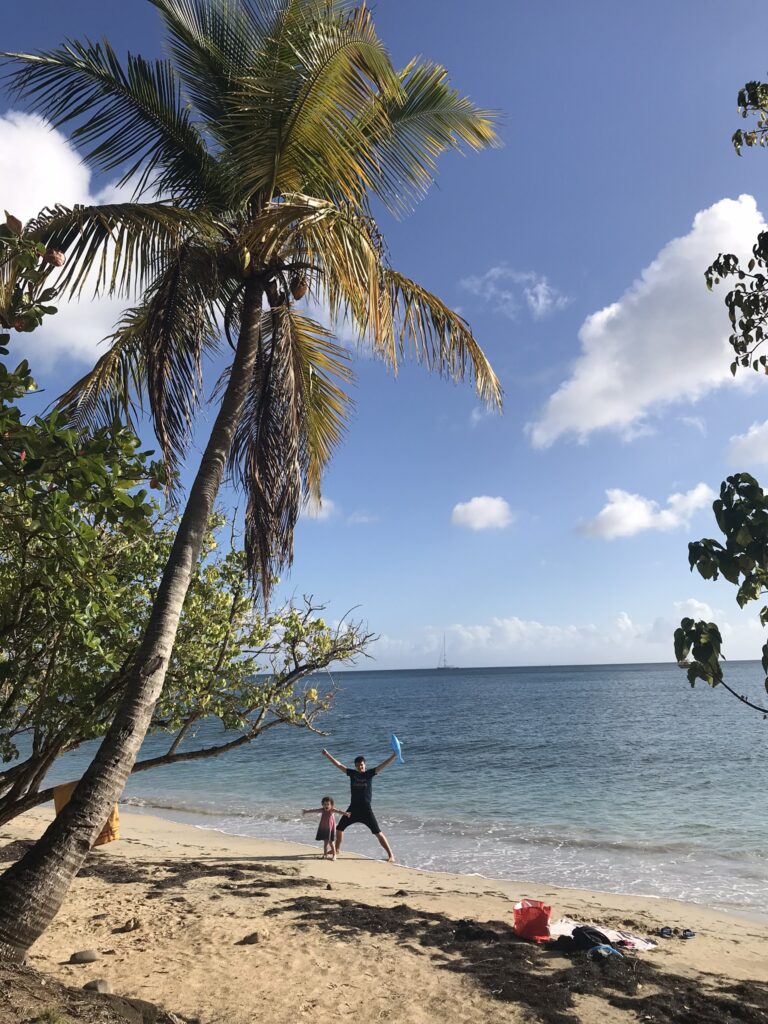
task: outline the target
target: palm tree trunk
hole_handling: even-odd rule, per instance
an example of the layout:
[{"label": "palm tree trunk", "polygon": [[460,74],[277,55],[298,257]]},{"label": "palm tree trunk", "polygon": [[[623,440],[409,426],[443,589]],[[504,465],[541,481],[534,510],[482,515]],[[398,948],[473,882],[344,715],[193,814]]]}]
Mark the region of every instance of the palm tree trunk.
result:
[{"label": "palm tree trunk", "polygon": [[0,877],[0,960],[21,961],[58,911],[74,878],[124,787],[150,723],[155,703],[160,695],[175,640],[181,610],[221,480],[248,389],[258,351],[262,293],[260,283],[253,279],[246,284],[240,335],[228,385],[192,489],[163,576],[142,643],[125,676],[124,695],[105,738],[67,806],[28,853]]}]

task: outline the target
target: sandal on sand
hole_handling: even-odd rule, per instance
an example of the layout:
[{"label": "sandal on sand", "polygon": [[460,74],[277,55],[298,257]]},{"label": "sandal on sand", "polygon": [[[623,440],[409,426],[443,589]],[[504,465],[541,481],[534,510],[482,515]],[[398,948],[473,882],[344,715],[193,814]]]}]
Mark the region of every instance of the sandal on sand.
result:
[{"label": "sandal on sand", "polygon": [[666,926],[662,927],[658,930],[658,935],[663,938],[672,938],[673,932],[671,927]]},{"label": "sandal on sand", "polygon": [[681,939],[690,939],[695,937],[695,932],[689,929],[684,929],[681,934]]}]

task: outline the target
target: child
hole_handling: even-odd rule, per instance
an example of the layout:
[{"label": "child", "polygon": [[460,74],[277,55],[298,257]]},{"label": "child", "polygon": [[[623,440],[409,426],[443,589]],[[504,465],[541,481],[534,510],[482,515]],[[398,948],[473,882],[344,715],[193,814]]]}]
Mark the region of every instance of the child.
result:
[{"label": "child", "polygon": [[342,815],[346,812],[334,808],[334,799],[329,796],[324,796],[321,801],[322,805],[320,808],[302,810],[302,814],[315,813],[320,813],[321,816],[315,839],[324,843],[323,858],[330,857],[332,861],[336,859],[335,843],[336,833],[336,821],[334,815]]}]

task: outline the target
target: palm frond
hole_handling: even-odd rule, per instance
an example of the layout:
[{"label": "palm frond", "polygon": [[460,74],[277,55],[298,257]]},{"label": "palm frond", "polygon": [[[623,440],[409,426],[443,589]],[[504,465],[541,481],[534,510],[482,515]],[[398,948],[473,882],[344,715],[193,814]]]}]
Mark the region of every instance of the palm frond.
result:
[{"label": "palm frond", "polygon": [[79,295],[87,282],[97,291],[127,296],[145,285],[166,253],[175,251],[192,235],[205,239],[216,232],[208,218],[167,203],[155,202],[47,208],[26,225],[26,235],[67,253],[67,263],[55,282],[64,294]]},{"label": "palm frond", "polygon": [[261,329],[262,345],[245,407],[231,450],[230,469],[246,493],[245,541],[250,579],[261,586],[266,600],[274,573],[292,560],[293,532],[305,493],[319,494],[320,474],[342,437],[350,400],[343,387],[352,378],[346,355],[326,330],[312,320],[285,306],[263,313]]},{"label": "palm frond", "polygon": [[[456,381],[474,377],[477,393],[489,406],[501,407],[502,393],[500,383],[466,321],[432,293],[387,265],[382,243],[371,220],[315,201],[315,215],[307,213],[298,218],[293,234],[286,239],[286,251],[295,259],[301,256],[318,271],[319,290],[325,298],[334,321],[346,320],[356,329],[361,341],[367,339],[375,353],[396,370],[400,359],[409,354],[433,371]],[[305,197],[306,209],[312,204]]]},{"label": "palm frond", "polygon": [[[231,147],[252,193],[265,190],[268,200],[274,195],[309,190],[348,202],[360,203],[366,188],[366,159],[370,147],[362,133],[355,130],[356,115],[371,104],[373,97],[382,91],[393,99],[400,85],[385,48],[377,36],[369,13],[364,4],[351,12],[345,5],[325,5],[318,16],[316,3],[289,5],[294,19],[281,22],[279,61],[271,49],[262,64],[255,63],[250,75],[243,80],[240,101],[241,109],[232,121],[236,133]],[[340,144],[354,134],[353,144]]]},{"label": "palm frond", "polygon": [[105,172],[121,168],[120,186],[132,182],[138,196],[150,184],[158,194],[181,197],[186,205],[197,206],[204,202],[221,206],[227,190],[216,161],[182,101],[180,83],[169,60],[153,61],[129,54],[124,69],[109,42],[97,43],[70,42],[58,49],[40,54],[4,54],[16,68],[10,75],[12,93],[34,102],[36,110],[58,127],[71,126],[70,139],[84,150],[85,158]]},{"label": "palm frond", "polygon": [[494,112],[481,109],[450,86],[446,69],[430,62],[413,60],[399,75],[401,87],[400,94],[393,98],[382,95],[376,98],[374,108],[361,114],[360,129],[372,145],[375,164],[368,171],[372,191],[397,215],[408,211],[433,185],[438,158],[447,150],[480,149],[499,144],[496,128],[498,117]]},{"label": "palm frond", "polygon": [[490,364],[473,335],[469,324],[432,293],[391,268],[384,268],[383,283],[387,291],[401,356],[406,354],[409,347],[417,361],[424,363],[429,369],[457,381],[473,376],[478,396],[491,407],[501,408],[503,396],[501,386]]},{"label": "palm frond", "polygon": [[288,335],[297,378],[301,377],[304,423],[303,454],[304,482],[306,492],[319,500],[322,476],[345,435],[353,403],[346,389],[354,379],[348,351],[335,341],[333,334],[314,320],[290,307],[283,307],[284,329]]},{"label": "palm frond", "polygon": [[141,324],[146,354],[146,387],[155,432],[167,465],[173,470],[178,457],[185,452],[190,435],[194,413],[199,403],[202,384],[202,354],[217,344],[218,336],[214,314],[214,305],[219,295],[219,272],[217,254],[205,247],[192,243],[182,247],[153,287],[144,306],[146,313]]},{"label": "palm frond", "polygon": [[168,32],[170,53],[187,92],[215,136],[232,114],[234,105],[233,88],[235,82],[248,72],[254,51],[258,52],[265,44],[264,33],[252,6],[239,0],[218,0],[217,4],[203,0],[149,0],[159,11]]},{"label": "palm frond", "polygon": [[110,342],[108,350],[98,360],[92,369],[56,399],[53,406],[64,413],[71,424],[82,433],[91,434],[102,426],[106,426],[117,420],[124,422],[130,429],[135,430],[137,415],[141,412],[144,383],[145,354],[141,334],[128,330],[124,320],[114,335],[106,340]]},{"label": "palm frond", "polygon": [[202,383],[201,361],[204,351],[216,343],[217,335],[213,309],[220,291],[217,254],[209,249],[190,243],[184,245],[170,258],[139,304],[125,312],[110,342],[110,348],[91,371],[58,399],[57,406],[65,409],[74,425],[85,431],[110,420],[116,413],[130,417],[136,402],[142,405],[145,395],[152,415],[154,430],[168,467],[172,472],[188,441],[194,412],[199,402]]},{"label": "palm frond", "polygon": [[[370,334],[382,355],[392,340],[391,323],[381,287],[384,255],[383,240],[372,219],[326,201],[302,195],[290,195],[281,203],[272,205],[265,213],[276,224],[273,233],[266,236],[269,246],[267,257],[279,254],[281,260],[289,263],[303,263],[312,268],[333,319],[347,319],[361,336]],[[390,360],[396,362],[396,349],[391,345]]]}]

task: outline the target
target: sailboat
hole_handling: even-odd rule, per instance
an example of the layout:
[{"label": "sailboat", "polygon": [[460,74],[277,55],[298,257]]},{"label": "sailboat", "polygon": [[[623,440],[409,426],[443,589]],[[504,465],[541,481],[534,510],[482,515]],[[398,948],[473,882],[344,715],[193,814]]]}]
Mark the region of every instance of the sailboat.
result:
[{"label": "sailboat", "polygon": [[443,638],[441,654],[438,661],[437,668],[438,671],[447,671],[456,667],[447,663],[446,648],[446,639],[444,633]]}]

